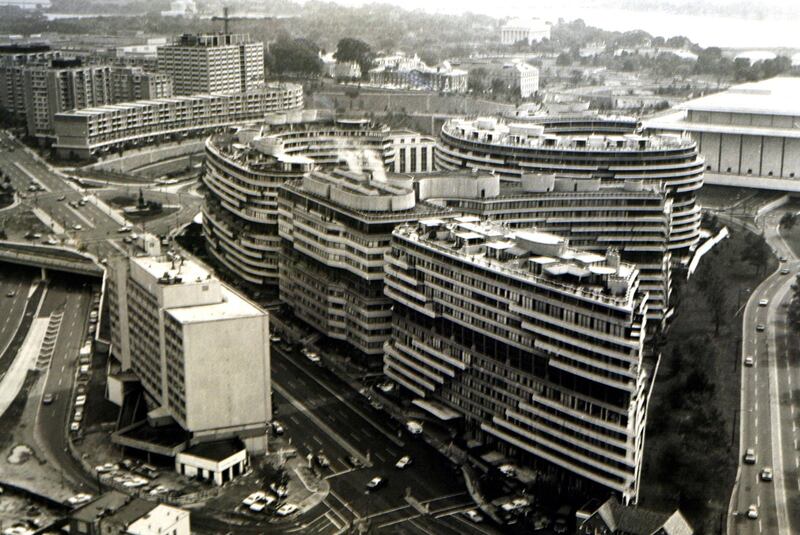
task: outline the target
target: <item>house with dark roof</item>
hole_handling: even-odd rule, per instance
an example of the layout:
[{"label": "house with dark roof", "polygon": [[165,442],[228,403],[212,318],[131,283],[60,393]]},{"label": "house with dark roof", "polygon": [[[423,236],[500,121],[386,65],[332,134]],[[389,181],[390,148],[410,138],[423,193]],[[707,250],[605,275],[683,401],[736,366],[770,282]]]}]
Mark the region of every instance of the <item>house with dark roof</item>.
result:
[{"label": "house with dark roof", "polygon": [[190,535],[190,514],[185,510],[133,497],[118,491],[113,490],[100,496],[72,512],[69,521],[70,533],[85,535],[115,535],[119,534],[136,535],[148,535],[166,533],[173,535]]},{"label": "house with dark roof", "polygon": [[579,522],[577,533],[581,535],[693,535],[694,531],[679,510],[669,513],[662,513],[636,507],[622,505],[616,497],[611,497],[581,522]]}]

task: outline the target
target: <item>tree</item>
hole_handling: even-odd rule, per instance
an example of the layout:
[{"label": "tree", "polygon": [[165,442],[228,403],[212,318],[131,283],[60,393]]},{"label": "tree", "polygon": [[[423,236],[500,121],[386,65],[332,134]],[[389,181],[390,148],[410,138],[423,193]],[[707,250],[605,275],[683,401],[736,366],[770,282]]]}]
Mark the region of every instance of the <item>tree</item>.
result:
[{"label": "tree", "polygon": [[322,68],[322,62],[318,54],[319,49],[314,43],[304,39],[293,39],[283,36],[270,46],[268,51],[265,55],[265,61],[269,70],[278,74],[295,73],[310,75],[318,75]]},{"label": "tree", "polygon": [[353,38],[342,38],[338,43],[334,57],[337,61],[346,62],[355,62],[361,67],[362,77],[367,77],[371,65],[374,58],[374,54],[371,48],[366,42]]},{"label": "tree", "polygon": [[750,264],[760,273],[765,269],[767,258],[773,253],[763,237],[750,233],[748,233],[745,239],[745,247],[742,252],[742,260]]},{"label": "tree", "polygon": [[479,67],[469,71],[468,82],[468,88],[472,93],[479,94],[485,93],[488,87],[488,83],[489,73],[487,69],[483,67]]},{"label": "tree", "polygon": [[573,59],[570,54],[566,52],[561,52],[557,57],[556,61],[556,65],[561,66],[568,66],[572,64]]}]

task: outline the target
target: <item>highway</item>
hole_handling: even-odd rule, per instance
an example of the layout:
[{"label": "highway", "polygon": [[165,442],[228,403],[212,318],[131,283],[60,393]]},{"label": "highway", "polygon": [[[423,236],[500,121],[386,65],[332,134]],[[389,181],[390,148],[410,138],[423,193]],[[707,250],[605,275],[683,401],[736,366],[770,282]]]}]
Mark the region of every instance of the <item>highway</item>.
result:
[{"label": "highway", "polygon": [[40,313],[41,318],[53,314],[62,315],[50,364],[47,372],[43,394],[52,394],[55,400],[49,405],[39,405],[35,423],[37,433],[51,459],[55,460],[64,474],[64,478],[77,490],[93,493],[97,492],[96,484],[93,478],[84,472],[79,464],[69,455],[67,447],[67,426],[71,418],[77,358],[78,351],[87,336],[87,323],[91,299],[90,284],[75,277],[54,276],[49,284],[48,293]]},{"label": "highway", "polygon": [[[800,415],[800,393],[794,387],[800,384],[800,362],[798,358],[796,333],[789,339],[786,324],[786,308],[790,294],[790,288],[800,268],[800,263],[778,232],[778,220],[783,210],[777,210],[766,215],[761,223],[765,237],[777,256],[786,258],[777,271],[765,279],[752,293],[744,310],[741,364],[744,358],[750,356],[754,359],[754,367],[741,366],[742,388],[740,415],[740,442],[739,469],[731,500],[728,533],[754,534],[759,533],[787,535],[800,529],[800,453],[797,448],[800,435],[795,414]],[[773,481],[762,481],[760,475],[764,467],[772,468],[774,475]],[[744,463],[744,453],[749,448],[753,449],[757,458],[754,464]],[[753,504],[758,512],[758,519],[747,518],[747,510]],[[757,331],[757,325],[765,325],[764,332]],[[780,273],[787,268],[790,273]]]}]

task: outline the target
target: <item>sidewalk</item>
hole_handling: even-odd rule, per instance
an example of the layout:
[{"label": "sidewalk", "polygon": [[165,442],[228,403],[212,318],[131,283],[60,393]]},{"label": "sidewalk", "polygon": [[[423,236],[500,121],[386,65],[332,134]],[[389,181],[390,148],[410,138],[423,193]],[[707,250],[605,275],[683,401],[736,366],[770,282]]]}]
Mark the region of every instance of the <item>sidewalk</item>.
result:
[{"label": "sidewalk", "polygon": [[23,343],[14,360],[0,382],[0,415],[4,414],[19,393],[29,370],[35,369],[36,363],[49,322],[49,317],[34,319]]}]

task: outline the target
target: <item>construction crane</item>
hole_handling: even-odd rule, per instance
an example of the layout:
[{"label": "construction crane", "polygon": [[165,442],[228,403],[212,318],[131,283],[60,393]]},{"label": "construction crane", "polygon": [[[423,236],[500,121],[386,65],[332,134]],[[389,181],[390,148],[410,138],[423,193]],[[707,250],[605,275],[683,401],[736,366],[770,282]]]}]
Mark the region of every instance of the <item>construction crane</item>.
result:
[{"label": "construction crane", "polygon": [[233,17],[229,16],[229,7],[223,7],[223,16],[212,16],[211,19],[213,21],[223,21],[223,26],[224,34],[229,34],[229,25],[230,21],[243,20],[276,20],[276,17],[272,16],[255,17],[251,17],[241,16]]}]

